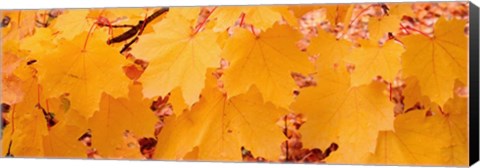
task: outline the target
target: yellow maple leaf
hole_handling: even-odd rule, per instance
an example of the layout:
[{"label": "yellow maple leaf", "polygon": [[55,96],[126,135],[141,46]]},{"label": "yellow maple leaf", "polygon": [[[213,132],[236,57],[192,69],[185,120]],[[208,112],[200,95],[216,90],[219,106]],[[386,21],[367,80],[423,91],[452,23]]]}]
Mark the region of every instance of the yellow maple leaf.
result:
[{"label": "yellow maple leaf", "polygon": [[[11,154],[17,157],[44,157],[43,140],[43,135],[46,135],[48,133],[44,116],[40,110],[36,110],[32,108],[33,111],[29,111],[29,113],[20,113],[15,114],[15,131],[13,135],[3,138],[2,141],[3,145],[2,154],[6,154],[8,147],[11,139],[12,141],[12,145],[10,150]],[[5,130],[4,134],[10,134],[13,125],[9,124]]]},{"label": "yellow maple leaf", "polygon": [[19,40],[27,36],[32,34],[35,27],[36,15],[37,10],[11,10],[7,11],[3,10],[5,11],[0,11],[0,16],[2,16],[2,20],[7,17],[9,18],[9,23],[4,28],[2,25],[2,38],[2,42],[5,40]]},{"label": "yellow maple leaf", "polygon": [[303,113],[307,119],[301,130],[304,147],[311,148],[317,147],[322,148],[328,146],[333,142],[339,144],[339,149],[325,160],[329,163],[363,163],[362,158],[375,150],[377,131],[384,130],[392,130],[394,117],[393,112],[393,105],[389,100],[388,96],[383,92],[387,88],[383,83],[376,82],[356,87],[350,87],[350,81],[349,74],[343,66],[322,71],[316,76],[318,86],[301,89],[296,101],[291,106],[294,111],[298,113]]},{"label": "yellow maple leaf", "polygon": [[2,96],[2,103],[13,104],[20,102],[23,98],[24,94],[22,90],[22,79],[16,75],[17,69],[22,63],[26,63],[23,60],[26,54],[18,48],[19,43],[13,40],[6,40],[6,43],[2,43],[1,53],[2,55]]},{"label": "yellow maple leaf", "polygon": [[[108,22],[113,25],[135,25],[139,24],[139,21],[144,20],[149,16],[153,14],[156,11],[161,9],[159,8],[109,8],[105,9],[90,9],[90,11],[87,18],[93,19],[104,18],[108,19]],[[130,27],[117,28],[112,28],[112,35],[117,36],[124,33],[132,28]],[[160,15],[160,16],[148,23],[150,25],[154,24],[161,20],[165,15],[165,14]],[[143,28],[143,34],[153,32],[152,26],[147,26]],[[109,27],[106,24],[105,27]]]},{"label": "yellow maple leaf", "polygon": [[277,11],[281,14],[281,15],[283,19],[287,23],[291,26],[293,27],[297,27],[299,26],[299,22],[298,18],[296,18],[293,12],[289,10],[288,6],[276,6],[272,8]]},{"label": "yellow maple leaf", "polygon": [[388,40],[383,46],[379,46],[371,41],[362,41],[362,46],[354,49],[350,54],[345,57],[345,61],[355,65],[355,69],[352,74],[351,78],[351,82],[352,86],[357,86],[370,83],[373,79],[379,76],[388,81],[392,83],[401,68],[400,57],[403,52],[404,52],[404,48],[399,44],[392,40]]},{"label": "yellow maple leaf", "polygon": [[18,77],[14,75],[10,75],[6,76],[7,75],[2,75],[2,103],[13,104],[20,102],[23,98],[24,97],[24,93],[22,92],[21,88],[23,81]]},{"label": "yellow maple leaf", "polygon": [[332,68],[336,64],[338,65],[343,63],[343,57],[350,54],[352,50],[352,44],[344,39],[337,39],[334,35],[329,33],[325,31],[319,31],[317,37],[313,38],[310,44],[307,49],[307,51],[310,55],[314,55],[319,54],[316,62],[316,66],[317,70],[325,68]]},{"label": "yellow maple leaf", "polygon": [[406,49],[402,56],[402,66],[405,77],[413,76],[417,78],[422,89],[422,93],[429,97],[434,102],[441,104],[445,103],[447,99],[452,97],[454,93],[450,92],[454,87],[455,80],[458,79],[463,83],[467,83],[467,38],[464,33],[464,28],[467,21],[459,20],[454,20],[448,21],[441,17],[434,26],[434,37],[427,37],[423,35],[414,35],[408,36],[401,40],[404,44]]},{"label": "yellow maple leaf", "polygon": [[447,144],[441,148],[442,158],[443,158],[442,162],[448,165],[465,166],[469,164],[469,139],[468,112],[468,99],[457,96],[454,96],[454,98],[451,98],[444,104],[443,109],[444,114],[442,119],[442,130],[444,130],[442,136]]},{"label": "yellow maple leaf", "polygon": [[130,87],[129,98],[120,98],[116,99],[107,94],[103,94],[100,104],[100,110],[93,115],[89,120],[89,127],[92,133],[92,146],[97,149],[100,155],[104,157],[110,157],[114,156],[116,152],[116,148],[122,145],[124,133],[126,130],[140,137],[152,137],[154,134],[155,123],[159,120],[150,109],[151,101],[144,99],[141,93],[142,88],[140,84],[132,84]]},{"label": "yellow maple leaf", "polygon": [[257,86],[265,101],[269,101],[281,107],[287,107],[293,100],[293,90],[298,88],[291,76],[291,72],[308,73],[313,72],[313,64],[309,62],[307,56],[298,49],[295,44],[301,37],[299,33],[287,25],[275,25],[274,27],[261,34],[257,37],[247,30],[238,28],[227,42],[221,55],[230,62],[230,65],[225,71],[221,79],[224,83],[229,98],[245,92],[253,85]]},{"label": "yellow maple leaf", "polygon": [[383,131],[379,133],[376,152],[369,157],[369,164],[388,164],[405,165],[454,166],[468,166],[468,141],[467,102],[467,98],[454,97],[448,100],[444,106],[443,111],[436,110],[438,106],[432,105],[432,110],[417,110],[398,116],[395,120],[395,131]]},{"label": "yellow maple leaf", "polygon": [[132,159],[139,160],[144,160],[145,158],[142,154],[140,145],[136,137],[130,133],[126,133],[126,134],[127,135],[123,136],[122,141],[121,147],[120,147],[115,150],[115,153],[112,158],[111,156],[110,158],[120,159],[127,160],[127,159],[132,160]]},{"label": "yellow maple leaf", "polygon": [[60,40],[57,49],[47,56],[39,57],[37,61],[39,81],[42,85],[47,97],[56,97],[68,92],[71,102],[71,108],[79,112],[86,118],[91,117],[98,108],[102,92],[104,92],[116,97],[126,96],[129,80],[123,72],[122,68],[127,62],[123,56],[118,53],[119,52],[106,44],[106,33],[98,31],[91,35],[86,46],[84,46],[86,42],[87,32],[77,36],[72,41]]},{"label": "yellow maple leaf", "polygon": [[[3,147],[10,143],[10,139],[12,141],[11,154],[17,157],[42,157],[44,154],[43,145],[43,136],[48,133],[47,127],[47,123],[41,109],[37,108],[38,100],[44,100],[44,96],[40,95],[39,96],[37,79],[32,76],[28,79],[21,82],[21,87],[22,91],[25,95],[23,100],[15,104],[11,104],[10,115],[10,123],[3,134],[12,134],[6,139],[2,139]],[[6,150],[9,148],[3,148]]]},{"label": "yellow maple leaf", "polygon": [[23,38],[20,44],[19,43],[19,48],[26,51],[29,51],[28,58],[26,59],[36,59],[36,58],[48,55],[50,51],[54,50],[57,45],[53,31],[49,28],[37,28],[36,27],[35,32],[32,36],[26,37],[24,40]]},{"label": "yellow maple leaf", "polygon": [[326,10],[326,14],[327,18],[332,25],[336,25],[340,23],[341,23],[345,26],[348,26],[352,16],[352,12],[354,5],[347,5],[344,4],[340,5],[329,5],[325,6]]},{"label": "yellow maple leaf", "polygon": [[[141,20],[145,19],[145,15],[150,13],[154,11],[152,9],[142,8],[109,8],[107,9],[101,9],[103,13],[100,13],[96,15],[96,17],[104,15],[109,16],[108,18],[112,19],[113,22],[114,20],[122,18],[127,18],[124,20],[129,20],[126,22],[120,22],[123,24],[137,24],[139,20]],[[112,15],[108,15],[109,12]],[[92,14],[92,11],[89,13]],[[91,18],[95,18],[95,15],[94,17]]]},{"label": "yellow maple leaf", "polygon": [[12,75],[15,70],[19,65],[22,60],[22,59],[26,54],[23,53],[19,48],[19,43],[14,42],[9,40],[10,41],[6,41],[6,43],[2,43],[2,48],[1,46],[2,52],[2,75],[3,75],[7,76]]},{"label": "yellow maple leaf", "polygon": [[87,121],[85,117],[81,116],[75,111],[68,111],[65,115],[64,120],[59,121],[55,126],[51,127],[48,134],[43,137],[43,146],[45,154],[45,157],[58,158],[86,158],[87,147],[78,140],[87,130],[86,125]]},{"label": "yellow maple leaf", "polygon": [[251,148],[254,153],[269,159],[274,160],[278,159],[280,152],[279,145],[285,139],[280,130],[275,124],[280,117],[289,111],[280,108],[276,108],[272,103],[264,103],[260,94],[257,89],[253,88],[244,94],[227,99],[226,95],[218,89],[215,78],[211,75],[208,76],[206,86],[202,93],[202,97],[198,103],[194,104],[190,111],[186,111],[175,119],[167,120],[165,127],[158,136],[158,141],[154,158],[171,160],[188,159],[228,161],[241,161],[241,146],[245,146]]},{"label": "yellow maple leaf", "polygon": [[403,102],[405,111],[407,109],[416,106],[414,105],[418,103],[421,105],[428,105],[431,103],[430,102],[429,98],[423,95],[421,91],[422,90],[419,84],[419,80],[414,77],[407,77],[409,78],[405,79],[405,83],[406,85],[404,90],[403,91],[404,98]]},{"label": "yellow maple leaf", "polygon": [[389,15],[394,15],[401,18],[402,17],[405,15],[406,16],[414,16],[414,12],[412,6],[414,5],[411,3],[388,3],[387,5],[389,9]]},{"label": "yellow maple leaf", "polygon": [[182,96],[182,91],[178,88],[177,88],[170,92],[170,96],[168,102],[171,103],[173,111],[176,115],[177,116],[181,115],[184,111],[185,110],[189,109],[189,107],[186,103],[185,105],[185,101]]},{"label": "yellow maple leaf", "polygon": [[86,9],[69,9],[71,10],[67,10],[62,14],[56,18],[52,26],[54,26],[52,28],[58,31],[59,31],[58,37],[60,38],[64,38],[68,40],[73,40],[76,36],[88,31],[89,31],[90,27],[94,24],[94,20],[93,20],[89,18],[88,17],[90,10]]},{"label": "yellow maple leaf", "polygon": [[371,40],[378,41],[379,39],[384,37],[388,32],[396,32],[400,27],[401,18],[396,16],[381,16],[383,17],[375,18],[370,18],[368,25],[369,37]]},{"label": "yellow maple leaf", "polygon": [[205,75],[207,68],[220,66],[220,48],[217,43],[218,34],[208,30],[201,31],[193,35],[193,24],[187,20],[176,15],[168,15],[166,19],[154,25],[155,33],[142,35],[138,44],[130,51],[137,57],[149,61],[149,66],[138,80],[143,83],[144,90],[143,91],[145,97],[163,96],[179,86],[181,88],[185,102],[190,105],[197,101],[205,80]]},{"label": "yellow maple leaf", "polygon": [[225,31],[228,27],[233,26],[242,14],[243,12],[245,15],[244,22],[251,24],[256,28],[263,30],[265,30],[273,26],[275,22],[276,22],[282,19],[282,16],[279,10],[272,6],[220,6],[214,11],[210,17],[213,19],[216,19],[216,24],[213,30],[216,31]]},{"label": "yellow maple leaf", "polygon": [[202,7],[173,7],[169,9],[169,13],[172,13],[169,15],[178,15],[182,17],[191,22],[193,23],[191,24],[196,24],[199,16],[202,9]]},{"label": "yellow maple leaf", "polygon": [[289,10],[293,11],[295,17],[297,18],[301,18],[306,14],[312,11],[319,9],[320,9],[325,6],[323,5],[315,5],[309,4],[311,5],[304,4],[300,4],[302,5],[290,5],[288,6]]},{"label": "yellow maple leaf", "polygon": [[404,15],[409,16],[413,16],[412,4],[408,3],[395,3],[391,4],[387,4],[389,9],[388,13],[383,16],[370,18],[369,22],[368,23],[368,27],[369,35],[370,39],[377,41],[381,38],[385,36],[388,32],[395,32],[399,30],[401,22],[401,20]]}]

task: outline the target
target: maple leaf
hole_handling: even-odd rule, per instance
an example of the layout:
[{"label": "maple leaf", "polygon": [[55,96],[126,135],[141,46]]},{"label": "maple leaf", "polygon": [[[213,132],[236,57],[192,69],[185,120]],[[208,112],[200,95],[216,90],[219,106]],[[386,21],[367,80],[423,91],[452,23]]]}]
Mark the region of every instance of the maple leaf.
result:
[{"label": "maple leaf", "polygon": [[233,35],[227,42],[222,53],[222,57],[230,61],[230,65],[225,71],[221,79],[224,83],[229,98],[245,92],[253,85],[257,86],[265,101],[269,101],[281,107],[287,107],[293,100],[293,90],[298,87],[295,83],[291,76],[292,72],[306,73],[313,72],[313,65],[309,61],[306,55],[299,50],[294,43],[301,38],[301,34],[286,25],[275,25],[274,27],[261,34],[257,37],[245,29],[240,28],[236,30]]},{"label": "maple leaf", "polygon": [[93,20],[86,17],[89,15],[90,10],[80,9],[76,9],[78,10],[69,10],[65,13],[61,14],[55,21],[53,25],[53,29],[59,31],[58,37],[60,38],[64,38],[68,40],[74,40],[75,36],[82,34],[87,31],[88,31],[90,26],[93,24]]},{"label": "maple leaf", "polygon": [[352,12],[354,5],[327,5],[326,7],[325,5],[326,11],[326,15],[331,25],[336,25],[340,23],[343,23],[344,27],[348,25],[350,21],[352,16]]},{"label": "maple leaf", "polygon": [[265,30],[273,26],[275,22],[276,22],[282,19],[282,14],[278,11],[277,7],[265,6],[254,6],[256,7],[248,6],[233,6],[231,7],[223,6],[218,8],[212,13],[211,18],[216,19],[216,24],[213,30],[218,32],[219,31],[225,31],[229,27],[234,25],[243,12],[245,15],[244,22],[251,24],[257,28],[262,29],[260,30]]},{"label": "maple leaf", "polygon": [[[43,137],[43,146],[45,154],[45,157],[60,158],[86,158],[86,152],[87,148],[78,140],[86,130],[85,124],[81,124],[84,126],[78,126],[79,124],[75,124],[68,122],[74,119],[80,119],[81,123],[86,123],[86,119],[81,116],[76,115],[75,118],[69,115],[66,117],[70,120],[61,121],[53,127],[52,127],[47,135]],[[74,115],[73,111],[69,111],[73,114],[70,115]]]},{"label": "maple leaf", "polygon": [[23,58],[26,54],[18,48],[18,43],[11,41],[6,41],[6,43],[2,43],[2,99],[2,103],[13,104],[20,102],[23,98],[24,93],[22,91],[22,79],[16,75],[17,70],[21,63],[24,63]]},{"label": "maple leaf", "polygon": [[195,24],[196,23],[202,9],[201,7],[173,7],[168,11],[172,14],[170,15],[178,15],[184,18],[189,21],[193,24]]},{"label": "maple leaf", "polygon": [[183,160],[187,160],[187,161],[191,160],[195,161],[193,160],[198,160],[199,150],[198,146],[195,146],[193,149],[184,156]]},{"label": "maple leaf", "polygon": [[84,49],[83,45],[88,34],[84,33],[74,38],[73,41],[59,40],[58,48],[49,55],[38,58],[38,71],[39,81],[42,85],[44,89],[44,93],[48,97],[57,97],[65,93],[69,93],[69,97],[72,109],[80,112],[83,116],[87,118],[91,117],[98,108],[102,92],[108,93],[114,97],[119,97],[127,95],[127,87],[130,81],[123,72],[122,67],[128,62],[115,49],[110,47],[105,43],[106,33],[99,31],[91,35],[85,48]]},{"label": "maple leaf", "polygon": [[136,137],[134,136],[129,132],[130,133],[126,133],[126,135],[122,137],[122,140],[121,147],[120,147],[115,150],[115,154],[110,158],[121,159],[137,159],[135,160],[145,159],[145,157],[141,154],[141,150],[140,146]]},{"label": "maple leaf", "polygon": [[351,77],[351,82],[352,86],[357,86],[370,83],[373,79],[379,76],[388,81],[392,83],[401,68],[400,57],[403,52],[404,52],[404,48],[399,44],[392,40],[388,40],[383,46],[379,46],[371,41],[361,41],[361,47],[355,48],[350,54],[345,57],[346,62],[355,64],[355,69]]},{"label": "maple leaf", "polygon": [[387,3],[389,10],[389,15],[394,15],[401,18],[401,17],[406,16],[414,16],[414,12],[412,8],[413,5],[410,3]]},{"label": "maple leaf", "polygon": [[15,124],[9,124],[3,134],[10,134],[12,135],[2,140],[4,145],[12,140],[11,152],[14,156],[31,157],[40,157],[44,155],[43,146],[43,136],[48,133],[46,120],[41,110],[36,106],[39,102],[36,100],[44,100],[44,97],[38,94],[38,86],[37,79],[32,76],[30,78],[22,82],[21,88],[25,95],[23,100],[15,104],[12,104],[12,108],[10,114],[11,122]]},{"label": "maple leaf", "polygon": [[36,15],[37,10],[12,10],[10,11],[2,11],[0,12],[0,16],[2,16],[2,19],[7,16],[9,19],[9,23],[6,27],[1,26],[2,32],[2,42],[6,40],[20,40],[27,36],[32,34],[35,27],[35,23]]},{"label": "maple leaf", "polygon": [[[43,135],[47,135],[47,131],[45,119],[41,111],[38,110],[34,112],[29,110],[29,113],[17,113],[15,119],[15,133],[8,139],[6,138],[2,140],[6,147],[5,143],[9,143],[11,139],[12,141],[11,152],[14,156],[19,157],[41,157],[44,155],[43,142]],[[4,129],[7,131],[12,131],[11,125],[6,126],[11,128]],[[5,132],[5,134],[9,134],[11,132]],[[7,148],[3,148],[6,150]]]},{"label": "maple leaf", "polygon": [[339,149],[325,160],[329,163],[361,163],[364,156],[375,150],[376,134],[381,130],[393,130],[393,105],[389,100],[387,95],[383,92],[387,86],[378,82],[373,82],[368,85],[364,85],[355,87],[350,87],[350,79],[345,67],[340,67],[321,71],[316,77],[318,86],[301,89],[298,97],[291,107],[295,112],[305,114],[306,122],[300,131],[302,134],[305,147],[310,147],[327,146],[332,142],[337,142]]},{"label": "maple leaf", "polygon": [[293,12],[289,10],[288,6],[274,6],[276,7],[271,7],[275,10],[280,13],[283,19],[287,23],[291,26],[293,27],[297,27],[299,26],[299,22],[298,18],[296,18],[294,13]]},{"label": "maple leaf", "polygon": [[448,21],[441,17],[436,23],[434,27],[434,37],[427,37],[423,35],[411,35],[401,39],[405,46],[406,50],[402,56],[402,66],[405,77],[413,76],[417,78],[422,89],[422,93],[430,98],[434,103],[443,104],[447,99],[452,97],[453,93],[448,90],[454,89],[454,82],[457,78],[463,83],[467,83],[467,39],[464,33],[464,29],[466,22],[462,20],[454,20]]},{"label": "maple leaf", "polygon": [[[15,110],[9,114],[14,115],[15,126],[13,135],[5,137],[3,144],[9,143],[9,139],[13,140],[11,153],[15,156],[19,156],[30,157],[34,156],[39,157],[74,157],[78,158],[85,155],[85,150],[77,140],[81,134],[72,129],[63,129],[66,122],[78,125],[81,121],[78,117],[74,118],[68,117],[77,113],[69,112],[64,118],[64,112],[69,111],[62,106],[61,99],[56,98],[47,100],[45,95],[41,93],[42,88],[40,87],[31,67],[26,66],[22,66],[16,69],[16,72],[24,74],[20,84],[22,91],[25,95],[22,101],[13,105]],[[41,107],[47,107],[46,112],[52,112],[56,119],[62,120],[59,123],[47,130],[47,122],[45,114],[42,111]],[[5,130],[4,134],[10,135],[13,124],[9,124]],[[71,134],[78,133],[72,138]],[[50,109],[47,108],[50,104]],[[80,131],[85,131],[85,129]],[[72,143],[72,141],[77,143]]]},{"label": "maple leaf", "polygon": [[89,128],[91,129],[92,137],[92,146],[98,150],[100,155],[104,157],[112,157],[116,152],[116,148],[123,144],[123,134],[126,130],[140,137],[149,137],[153,136],[155,123],[159,120],[150,109],[151,101],[144,99],[141,93],[142,88],[140,84],[134,84],[130,86],[129,98],[120,98],[116,99],[109,95],[105,94],[102,95],[102,99],[100,103],[100,110],[93,115],[89,120]]},{"label": "maple leaf", "polygon": [[368,27],[369,35],[370,39],[377,41],[381,38],[385,36],[388,32],[395,32],[399,30],[401,22],[401,20],[404,15],[411,16],[413,15],[412,5],[407,3],[403,4],[399,3],[401,4],[388,4],[388,13],[387,13],[380,17],[370,18],[369,22],[368,23]]},{"label": "maple leaf", "polygon": [[2,103],[13,104],[20,102],[23,98],[24,97],[24,93],[22,92],[21,88],[23,81],[18,77],[14,75],[10,75],[8,76],[2,75]]},{"label": "maple leaf", "polygon": [[376,152],[369,157],[369,163],[374,164],[420,165],[435,165],[464,166],[468,165],[468,159],[467,104],[467,99],[456,96],[448,100],[444,106],[443,111],[436,110],[438,106],[432,105],[432,111],[421,110],[417,110],[404,114],[398,116],[395,120],[395,131],[383,131],[379,133]]},{"label": "maple leaf", "polygon": [[51,51],[55,50],[57,46],[57,42],[55,38],[54,33],[51,28],[36,28],[34,34],[23,39],[19,45],[19,49],[26,51],[28,51],[28,54],[24,59],[31,61],[35,60],[46,55],[49,55]]},{"label": "maple leaf", "polygon": [[394,16],[381,16],[383,17],[375,18],[370,18],[368,24],[369,38],[372,40],[377,41],[381,38],[385,36],[388,32],[395,32],[400,29],[400,24],[401,18]]},{"label": "maple leaf", "polygon": [[[264,103],[260,94],[254,87],[244,94],[227,99],[226,95],[218,89],[215,78],[211,75],[208,76],[206,86],[202,93],[202,97],[198,103],[194,104],[192,108],[176,118],[166,121],[166,126],[158,136],[159,138],[154,158],[159,159],[180,159],[184,157],[188,159],[196,158],[199,160],[241,161],[242,157],[238,153],[242,145],[252,148],[252,151],[269,159],[276,159],[279,157],[278,146],[285,138],[279,129],[275,124],[280,117],[289,111],[280,108],[276,108],[272,103]],[[195,151],[195,147],[199,148]]]},{"label": "maple leaf", "polygon": [[[109,28],[111,24],[113,26],[130,25],[135,25],[139,24],[139,21],[144,20],[149,16],[150,16],[156,11],[161,9],[159,8],[105,8],[103,9],[91,9],[86,19],[94,19],[98,21],[104,26]],[[115,27],[111,29],[113,36],[119,35],[124,33],[132,27]],[[152,25],[162,20],[159,18],[164,18],[166,14],[162,14],[155,19],[149,22],[148,24]],[[143,29],[143,34],[154,32],[151,26],[144,26]],[[117,45],[116,43],[112,45]]]},{"label": "maple leaf", "polygon": [[293,11],[295,17],[300,18],[301,18],[306,14],[312,11],[319,9],[320,9],[325,6],[323,5],[307,5],[304,4],[300,5],[290,5],[288,6],[289,10]]},{"label": "maple leaf", "polygon": [[193,25],[187,20],[171,13],[165,19],[154,26],[156,34],[146,34],[141,36],[138,45],[132,49],[131,53],[137,57],[149,61],[149,65],[138,81],[143,83],[144,88],[143,92],[145,96],[149,98],[160,95],[165,95],[177,87],[181,88],[186,104],[191,105],[197,101],[205,80],[206,69],[210,67],[215,67],[219,66],[220,60],[220,48],[216,42],[218,34],[208,30],[202,31],[192,36]]},{"label": "maple leaf", "polygon": [[182,96],[182,91],[178,88],[177,88],[173,90],[170,95],[169,100],[168,102],[171,103],[172,107],[173,110],[176,115],[176,116],[180,116],[183,112],[185,110],[189,109],[189,107],[186,103],[185,105],[185,101]]},{"label": "maple leaf", "polygon": [[15,70],[19,65],[21,61],[21,57],[24,57],[25,54],[22,54],[17,43],[11,41],[7,41],[7,43],[2,43],[2,75],[7,76],[12,75]]},{"label": "maple leaf", "polygon": [[430,101],[428,97],[423,95],[421,91],[421,88],[419,84],[419,80],[414,77],[408,77],[405,81],[406,86],[404,90],[403,91],[404,99],[403,101],[405,109],[406,109],[416,106],[414,105],[418,103],[421,105],[429,105],[430,103]]},{"label": "maple leaf", "polygon": [[319,31],[317,37],[313,38],[310,44],[307,49],[307,52],[312,55],[318,54],[319,55],[316,62],[316,66],[317,70],[325,68],[333,68],[334,65],[343,63],[343,57],[350,54],[352,50],[352,44],[344,39],[337,39],[334,35],[329,33],[325,31]]}]

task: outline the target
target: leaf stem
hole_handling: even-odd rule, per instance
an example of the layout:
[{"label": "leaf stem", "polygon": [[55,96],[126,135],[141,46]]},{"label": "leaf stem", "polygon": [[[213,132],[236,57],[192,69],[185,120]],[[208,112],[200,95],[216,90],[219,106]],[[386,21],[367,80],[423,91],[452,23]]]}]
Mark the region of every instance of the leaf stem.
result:
[{"label": "leaf stem", "polygon": [[241,18],[239,26],[242,27],[244,23],[245,15],[245,13],[242,13],[241,16]]},{"label": "leaf stem", "polygon": [[15,124],[14,120],[15,114],[15,106],[17,105],[13,105],[12,108],[12,114],[11,118],[12,128],[11,136],[13,136],[15,129]]},{"label": "leaf stem", "polygon": [[85,41],[82,51],[85,51],[86,47],[87,44],[91,33],[93,33],[93,31],[96,26],[96,24],[93,24],[90,28]]},{"label": "leaf stem", "polygon": [[46,24],[47,22],[47,16],[46,18],[47,14],[47,10],[45,10],[43,14],[43,23]]},{"label": "leaf stem", "polygon": [[197,34],[200,30],[202,28],[203,28],[208,19],[214,11],[215,11],[217,7],[214,7],[212,10],[200,24],[196,26],[196,28],[194,32],[193,31],[193,35]]},{"label": "leaf stem", "polygon": [[392,100],[392,83],[389,83],[389,98],[391,102]]},{"label": "leaf stem", "polygon": [[400,24],[402,28],[403,28],[417,32],[429,38],[431,38],[431,36],[424,32],[409,26],[406,27],[401,24]]},{"label": "leaf stem", "polygon": [[250,28],[252,32],[256,37],[258,35],[256,33],[253,25],[250,25]]},{"label": "leaf stem", "polygon": [[41,100],[41,89],[40,84],[37,84],[37,103],[40,104]]},{"label": "leaf stem", "polygon": [[353,23],[364,13],[369,9],[375,5],[372,4],[362,10],[359,14],[356,15],[354,19],[350,22],[347,28],[350,28]]},{"label": "leaf stem", "polygon": [[[142,26],[140,28],[138,35],[141,35],[142,34],[147,23],[148,22],[143,22]],[[146,8],[147,12],[145,13],[144,20],[147,20],[148,14],[147,16],[148,12],[148,8],[147,10]]]},{"label": "leaf stem", "polygon": [[6,157],[10,157],[14,155],[11,154],[11,150],[12,142],[13,142],[11,138],[8,146],[7,154],[6,152]]},{"label": "leaf stem", "polygon": [[410,33],[409,29],[404,26],[404,25],[400,23],[400,25],[401,29],[405,30],[409,35]]}]

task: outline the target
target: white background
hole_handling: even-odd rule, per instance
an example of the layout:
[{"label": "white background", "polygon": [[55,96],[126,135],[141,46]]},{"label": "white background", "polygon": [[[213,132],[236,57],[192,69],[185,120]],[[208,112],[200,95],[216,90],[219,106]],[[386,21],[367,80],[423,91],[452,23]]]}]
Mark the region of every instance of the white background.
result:
[{"label": "white background", "polygon": [[[323,3],[350,3],[373,2],[415,2],[415,0],[405,0],[401,1],[397,0],[261,0],[193,0],[184,1],[176,0],[162,0],[158,1],[146,0],[114,0],[112,1],[100,0],[14,0],[0,0],[0,9],[28,9],[51,8],[80,8],[103,7],[134,7],[157,6],[195,6],[199,5],[203,6],[208,5],[244,5],[249,4],[253,5],[258,4],[300,4]],[[321,168],[326,167],[330,168],[345,167],[375,167],[379,168],[390,167],[400,167],[398,166],[365,166],[359,165],[355,166],[347,165],[340,165],[296,164],[268,164],[246,163],[223,163],[201,162],[184,162],[162,161],[134,161],[94,160],[64,159],[38,159],[0,158],[0,167],[28,167],[32,168],[43,167],[53,168],[62,167],[83,168],[100,167],[105,168],[110,167],[121,168],[144,167],[171,167],[188,168],[192,167],[199,168],[221,168],[225,167],[234,168],[251,168],[255,167],[270,168]],[[472,0],[475,4],[480,5],[479,0]],[[480,168],[480,163],[476,163],[473,167]],[[421,0],[424,1],[433,1],[431,0]],[[470,142],[473,143],[480,143],[480,142]]]}]

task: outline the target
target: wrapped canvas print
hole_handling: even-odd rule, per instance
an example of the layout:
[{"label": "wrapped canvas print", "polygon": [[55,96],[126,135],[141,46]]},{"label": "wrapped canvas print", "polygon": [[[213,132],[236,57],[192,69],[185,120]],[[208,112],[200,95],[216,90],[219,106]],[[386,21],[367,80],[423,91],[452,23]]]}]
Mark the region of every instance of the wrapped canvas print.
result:
[{"label": "wrapped canvas print", "polygon": [[42,158],[104,159],[293,163],[397,165],[446,166],[467,166],[472,163],[469,145],[477,142],[469,142],[469,94],[470,90],[469,76],[470,2],[457,2],[377,3],[341,4],[167,7],[70,9],[1,10],[2,108],[1,157]]}]

